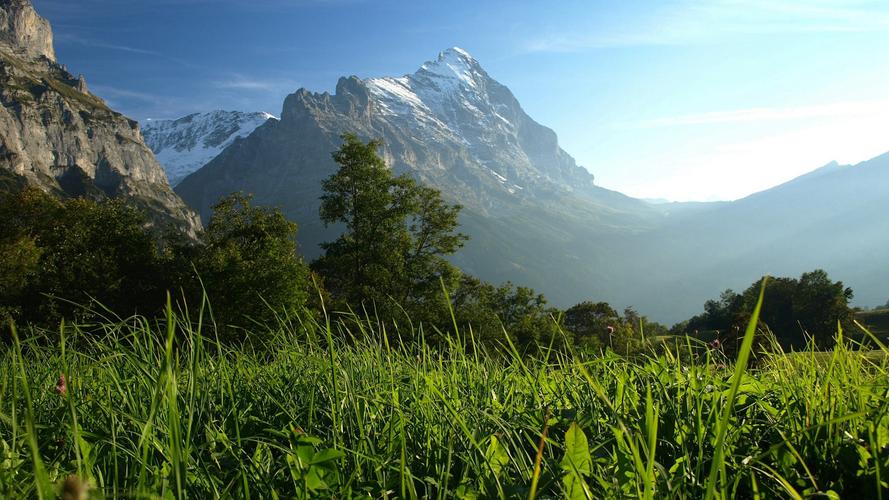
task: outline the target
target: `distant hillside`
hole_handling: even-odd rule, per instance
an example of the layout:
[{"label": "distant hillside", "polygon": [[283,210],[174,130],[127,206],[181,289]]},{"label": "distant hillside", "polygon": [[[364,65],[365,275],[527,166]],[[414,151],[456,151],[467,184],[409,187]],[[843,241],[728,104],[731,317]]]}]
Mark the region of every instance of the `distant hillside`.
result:
[{"label": "distant hillside", "polygon": [[856,319],[872,333],[882,339],[889,340],[889,308],[882,308],[873,310],[860,312],[856,314]]},{"label": "distant hillside", "polygon": [[744,288],[763,274],[796,276],[805,271],[822,268],[855,290],[855,303],[865,304],[879,303],[889,297],[889,186],[889,152],[871,160],[852,166],[829,165],[776,187],[728,204],[678,217],[654,231],[641,236],[631,258],[636,264],[626,274],[643,280],[644,286],[626,298],[657,317],[680,320],[690,310],[702,307],[703,299],[716,297],[723,288]]}]

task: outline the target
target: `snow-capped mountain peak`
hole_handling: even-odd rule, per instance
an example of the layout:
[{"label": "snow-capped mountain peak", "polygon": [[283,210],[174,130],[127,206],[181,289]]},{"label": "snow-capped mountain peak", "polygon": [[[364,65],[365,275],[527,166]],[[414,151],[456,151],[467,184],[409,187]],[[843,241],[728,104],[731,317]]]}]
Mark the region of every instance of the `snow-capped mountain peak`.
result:
[{"label": "snow-capped mountain peak", "polygon": [[273,115],[263,112],[217,111],[193,114],[174,120],[149,120],[143,124],[143,134],[146,142],[166,171],[171,185],[175,186],[188,175],[200,168],[214,158],[223,150],[239,138],[246,137],[270,119],[276,119]]},{"label": "snow-capped mountain peak", "polygon": [[386,77],[352,80],[351,92],[363,85],[366,89],[371,106],[378,120],[396,128],[409,129],[413,136],[427,143],[456,144],[465,151],[478,175],[492,180],[497,188],[511,195],[527,195],[529,187],[542,184],[555,185],[562,191],[586,190],[593,186],[593,178],[560,149],[554,133],[530,119],[509,90],[492,78],[468,52],[454,46],[439,53],[437,59],[425,63],[414,73],[398,77]]},{"label": "snow-capped mountain peak", "polygon": [[466,51],[458,47],[454,47],[439,53],[437,60],[424,63],[418,71],[413,75],[415,79],[432,78],[439,81],[452,83],[449,85],[440,86],[440,90],[453,90],[461,85],[473,89],[477,88],[479,80],[487,77],[478,62]]},{"label": "snow-capped mountain peak", "polygon": [[[318,187],[329,164],[329,153],[338,147],[340,134],[347,132],[363,137],[384,140],[383,156],[394,171],[410,173],[420,181],[440,188],[450,200],[479,211],[497,213],[524,202],[551,202],[562,195],[592,200],[608,195],[594,184],[594,177],[558,146],[557,135],[528,116],[509,89],[492,78],[466,50],[455,47],[445,50],[410,74],[362,79],[356,76],[339,78],[334,95],[299,89],[285,99],[280,121],[273,121],[251,133],[243,147],[234,144],[177,187],[189,201],[205,210],[226,187],[216,193],[217,188],[231,182],[233,174],[240,178],[249,174],[230,171],[248,165],[251,172],[268,170],[266,176],[252,177],[239,187],[256,193],[279,190],[284,179],[298,179],[297,185],[288,185],[287,191],[294,200],[316,200]],[[291,215],[300,222],[316,216],[316,210]],[[309,201],[303,201],[301,207],[311,207]],[[225,170],[224,179],[215,176]]]}]

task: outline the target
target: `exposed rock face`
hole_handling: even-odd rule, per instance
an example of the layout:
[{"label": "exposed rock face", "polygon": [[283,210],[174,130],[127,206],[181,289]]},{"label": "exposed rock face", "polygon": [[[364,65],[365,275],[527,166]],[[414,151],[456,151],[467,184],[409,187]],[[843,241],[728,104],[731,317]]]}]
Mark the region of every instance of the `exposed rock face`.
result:
[{"label": "exposed rock face", "polygon": [[31,184],[62,196],[123,197],[145,211],[156,225],[171,225],[193,236],[199,228],[199,219],[170,188],[163,170],[144,142],[137,123],[112,110],[99,98],[89,93],[84,79],[74,77],[53,60],[52,36],[48,23],[35,14],[28,0],[0,0],[0,9],[8,22],[0,23],[0,134],[0,167],[23,177]]},{"label": "exposed rock face", "polygon": [[276,119],[272,114],[261,112],[214,111],[205,113],[196,113],[174,120],[152,120],[143,124],[143,132],[146,142],[166,171],[171,185],[175,186],[188,175],[205,165],[236,140],[247,136],[270,119]]},{"label": "exposed rock face", "polygon": [[270,120],[245,139],[238,139],[211,162],[182,181],[175,190],[192,206],[205,215],[219,198],[237,190],[252,193],[258,203],[281,207],[299,226],[300,249],[311,258],[319,254],[318,243],[334,238],[339,228],[324,228],[318,217],[321,182],[338,169],[330,157],[341,143],[340,135],[349,131],[364,139],[379,138],[385,143],[383,154],[391,168],[441,190],[446,199],[464,205],[462,226],[472,239],[454,260],[466,271],[497,282],[508,279],[539,288],[559,302],[575,299],[578,288],[608,286],[599,266],[576,270],[580,262],[603,261],[618,251],[604,233],[650,226],[662,214],[648,204],[596,186],[592,176],[559,147],[555,132],[531,120],[508,89],[493,79],[467,52],[456,48],[444,51],[413,74],[397,78],[340,78],[334,95],[299,90],[285,99],[280,121]]},{"label": "exposed rock face", "polygon": [[31,4],[30,0],[1,0],[0,5],[0,41],[8,48],[28,59],[35,59],[43,56],[51,61],[55,61],[52,30],[48,21],[38,15]]}]

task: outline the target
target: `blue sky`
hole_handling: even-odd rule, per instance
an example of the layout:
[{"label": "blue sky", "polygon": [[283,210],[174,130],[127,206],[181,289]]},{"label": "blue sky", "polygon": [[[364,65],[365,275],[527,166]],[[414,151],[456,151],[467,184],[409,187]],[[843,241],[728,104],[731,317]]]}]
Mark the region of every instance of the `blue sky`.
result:
[{"label": "blue sky", "polygon": [[34,0],[35,7],[54,24],[58,57],[72,72],[85,74],[92,89],[117,109],[137,119],[174,118],[197,110],[232,109],[279,113],[283,97],[301,87],[332,92],[339,75],[384,76],[410,73],[445,47],[459,46],[471,52],[492,76],[511,88],[532,118],[556,130],[563,148],[597,176],[598,184],[641,197],[687,200],[734,199],[787,180],[833,160],[849,164],[889,151],[889,64],[889,2],[865,0],[558,1],[223,0]]}]

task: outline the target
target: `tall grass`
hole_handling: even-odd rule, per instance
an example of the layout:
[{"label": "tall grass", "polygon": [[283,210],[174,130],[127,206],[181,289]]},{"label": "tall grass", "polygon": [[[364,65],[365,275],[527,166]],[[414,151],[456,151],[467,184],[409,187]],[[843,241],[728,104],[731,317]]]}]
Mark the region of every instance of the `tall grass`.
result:
[{"label": "tall grass", "polygon": [[[536,358],[522,358],[505,340],[502,350],[475,345],[470,331],[454,333],[442,347],[430,348],[421,328],[383,332],[378,323],[347,316],[320,319],[283,318],[277,330],[263,333],[263,348],[221,346],[201,311],[196,319],[170,309],[160,323],[137,317],[89,326],[63,325],[60,332],[22,331],[0,354],[0,498],[53,497],[66,477],[74,474],[88,483],[96,496],[143,498],[189,497],[292,498],[552,498],[703,498],[843,497],[880,498],[886,495],[889,470],[889,363],[885,352],[867,354],[841,337],[833,352],[761,353],[756,367],[747,367],[743,357],[733,370],[722,356],[687,338],[659,345],[658,353],[629,359],[610,353],[595,356],[551,350]],[[60,374],[66,374],[66,394],[53,390]]]}]

